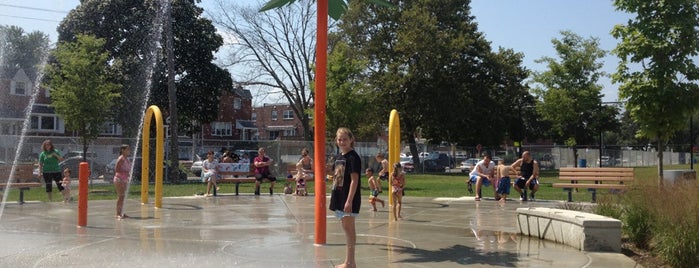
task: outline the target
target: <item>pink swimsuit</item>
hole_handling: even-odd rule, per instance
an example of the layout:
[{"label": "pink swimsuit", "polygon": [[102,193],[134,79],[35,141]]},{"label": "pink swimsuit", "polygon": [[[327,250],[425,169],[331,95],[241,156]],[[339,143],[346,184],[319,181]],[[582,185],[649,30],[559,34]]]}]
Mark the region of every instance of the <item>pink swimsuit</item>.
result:
[{"label": "pink swimsuit", "polygon": [[127,157],[124,157],[124,163],[120,166],[121,168],[115,171],[114,181],[115,183],[120,182],[128,182],[129,176],[131,169],[131,164]]}]

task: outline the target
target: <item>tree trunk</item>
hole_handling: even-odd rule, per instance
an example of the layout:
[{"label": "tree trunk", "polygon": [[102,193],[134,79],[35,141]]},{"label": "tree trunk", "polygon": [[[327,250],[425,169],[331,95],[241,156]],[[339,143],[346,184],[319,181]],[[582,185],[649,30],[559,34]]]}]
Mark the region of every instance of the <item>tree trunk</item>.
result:
[{"label": "tree trunk", "polygon": [[663,150],[664,150],[662,142],[658,138],[657,142],[658,146],[657,158],[658,156],[658,185],[659,187],[663,187]]},{"label": "tree trunk", "polygon": [[174,59],[174,35],[172,23],[172,3],[167,4],[166,17],[167,21],[166,25],[166,44],[168,81],[167,82],[168,88],[169,110],[170,149],[170,161],[169,178],[173,181],[178,182],[179,166],[178,128],[177,103],[175,82]]}]

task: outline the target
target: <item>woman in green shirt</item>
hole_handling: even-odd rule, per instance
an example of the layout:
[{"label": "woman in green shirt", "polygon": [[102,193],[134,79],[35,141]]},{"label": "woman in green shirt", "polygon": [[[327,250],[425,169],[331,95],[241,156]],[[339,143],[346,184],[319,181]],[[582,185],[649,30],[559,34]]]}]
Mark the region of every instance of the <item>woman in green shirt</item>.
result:
[{"label": "woman in green shirt", "polygon": [[55,182],[59,192],[63,192],[64,188],[61,184],[62,178],[59,162],[64,160],[63,158],[58,150],[55,149],[51,141],[52,140],[45,140],[42,144],[42,151],[39,156],[39,173],[43,175],[47,195],[50,202],[52,201],[52,181]]}]

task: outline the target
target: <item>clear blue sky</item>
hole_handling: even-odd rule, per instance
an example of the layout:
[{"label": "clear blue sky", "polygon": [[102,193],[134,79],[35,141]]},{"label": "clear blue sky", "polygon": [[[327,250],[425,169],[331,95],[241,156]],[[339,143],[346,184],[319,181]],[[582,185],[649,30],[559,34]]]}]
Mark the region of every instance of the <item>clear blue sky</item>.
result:
[{"label": "clear blue sky", "polygon": [[[532,70],[541,71],[546,67],[533,61],[545,56],[557,57],[550,41],[554,38],[560,38],[559,31],[569,30],[585,38],[593,37],[600,38],[601,49],[610,50],[616,46],[617,40],[610,36],[609,32],[615,24],[623,24],[632,16],[628,14],[615,11],[611,0],[472,0],[472,13],[476,18],[480,31],[485,33],[487,40],[491,41],[494,49],[501,47],[510,48],[525,54],[525,66]],[[56,27],[66,15],[68,11],[79,4],[79,0],[0,0],[0,24],[21,26],[27,32],[38,30],[48,34],[53,42],[57,39]],[[617,85],[612,85],[609,79],[605,79],[600,82],[603,86],[604,101],[613,101],[617,99]],[[613,74],[619,60],[613,56],[609,56],[604,59],[603,71]],[[204,0],[201,6],[214,6],[214,0]],[[254,0],[229,0],[233,1],[254,3]]]}]

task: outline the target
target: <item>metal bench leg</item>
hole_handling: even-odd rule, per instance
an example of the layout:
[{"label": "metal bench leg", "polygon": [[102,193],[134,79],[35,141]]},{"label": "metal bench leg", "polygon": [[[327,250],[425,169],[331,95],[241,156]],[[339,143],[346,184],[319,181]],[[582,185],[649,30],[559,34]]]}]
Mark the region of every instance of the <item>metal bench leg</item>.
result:
[{"label": "metal bench leg", "polygon": [[240,182],[236,182],[235,187],[235,195],[238,196],[239,194],[239,188]]},{"label": "metal bench leg", "polygon": [[24,191],[25,189],[20,188],[20,194],[18,204],[20,204],[20,205],[25,203],[24,200]]},{"label": "metal bench leg", "polygon": [[592,194],[592,203],[596,203],[596,190],[593,189],[591,190]]},{"label": "metal bench leg", "polygon": [[572,190],[574,189],[570,188],[565,188],[564,190],[568,191],[567,192],[568,198],[568,202],[572,202]]}]

